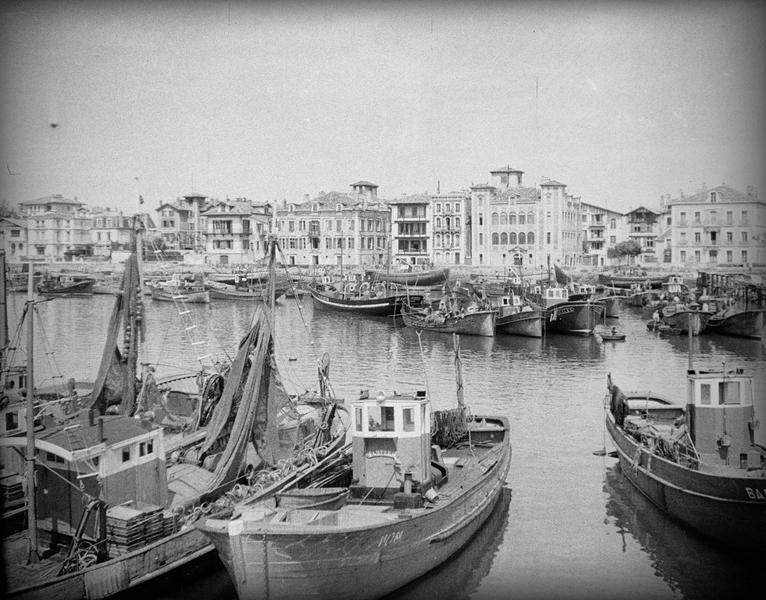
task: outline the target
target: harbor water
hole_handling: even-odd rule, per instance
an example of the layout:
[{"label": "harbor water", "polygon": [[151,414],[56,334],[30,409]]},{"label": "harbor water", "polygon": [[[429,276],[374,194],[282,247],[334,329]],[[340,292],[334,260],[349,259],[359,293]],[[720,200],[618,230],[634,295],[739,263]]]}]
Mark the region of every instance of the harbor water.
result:
[{"label": "harbor water", "polygon": [[[685,336],[662,336],[646,329],[649,314],[624,306],[619,318],[607,321],[628,336],[623,342],[602,342],[599,337],[548,336],[542,339],[501,336],[490,338],[463,336],[460,341],[465,400],[473,414],[502,413],[510,418],[513,453],[506,493],[488,523],[459,555],[395,595],[406,599],[427,598],[561,598],[722,598],[750,596],[762,587],[763,555],[749,560],[732,556],[666,518],[626,481],[615,460],[600,451],[613,449],[603,425],[607,373],[623,389],[653,390],[684,403],[690,340]],[[428,390],[436,409],[451,408],[456,404],[455,361],[451,336],[408,329],[398,319],[361,317],[315,309],[307,296],[301,300],[281,299],[276,309],[276,355],[283,383],[291,394],[316,388],[317,363],[325,352],[330,356],[330,377],[336,396],[350,400],[361,392]],[[35,378],[38,387],[74,379],[92,381],[98,368],[113,301],[112,296],[58,298],[37,306]],[[766,444],[766,350],[762,341],[703,334],[691,340],[694,368],[742,367],[756,376],[758,439]],[[144,362],[156,363],[159,376],[195,370],[199,366],[175,305],[146,299]],[[207,305],[189,305],[198,324],[195,336],[206,341],[208,353],[232,356],[253,315],[254,304],[221,300]],[[153,598],[237,598],[224,568],[214,565],[210,572],[175,574]],[[10,326],[17,324],[26,295],[13,293],[8,300]]]}]

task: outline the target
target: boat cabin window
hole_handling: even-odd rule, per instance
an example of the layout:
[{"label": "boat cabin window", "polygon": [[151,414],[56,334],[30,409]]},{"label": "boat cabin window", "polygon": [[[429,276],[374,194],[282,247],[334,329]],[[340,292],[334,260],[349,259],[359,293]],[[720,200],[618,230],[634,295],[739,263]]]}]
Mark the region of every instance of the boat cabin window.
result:
[{"label": "boat cabin window", "polygon": [[358,406],[355,410],[355,430],[361,432],[362,430],[362,408]]},{"label": "boat cabin window", "polygon": [[411,432],[415,431],[415,425],[414,412],[413,408],[404,408],[402,412],[403,414],[403,430],[406,432]]},{"label": "boat cabin window", "polygon": [[122,449],[122,463],[127,462],[130,460],[131,456],[130,447],[126,447]]},{"label": "boat cabin window", "polygon": [[719,383],[719,404],[724,404],[729,405],[740,404],[740,381],[724,381]]},{"label": "boat cabin window", "polygon": [[395,431],[394,420],[394,407],[374,407],[370,406],[368,409],[368,431]]},{"label": "boat cabin window", "polygon": [[6,412],[6,418],[5,429],[11,431],[9,430],[14,430],[18,428],[18,414],[15,412]]},{"label": "boat cabin window", "polygon": [[711,405],[711,386],[708,384],[701,384],[700,389],[700,401],[701,405]]},{"label": "boat cabin window", "polygon": [[65,462],[64,458],[61,457],[50,452],[46,452],[46,461],[50,463],[59,463],[63,464]]},{"label": "boat cabin window", "polygon": [[139,456],[144,456],[153,453],[153,442],[154,441],[150,440],[146,442],[141,442],[139,445]]}]

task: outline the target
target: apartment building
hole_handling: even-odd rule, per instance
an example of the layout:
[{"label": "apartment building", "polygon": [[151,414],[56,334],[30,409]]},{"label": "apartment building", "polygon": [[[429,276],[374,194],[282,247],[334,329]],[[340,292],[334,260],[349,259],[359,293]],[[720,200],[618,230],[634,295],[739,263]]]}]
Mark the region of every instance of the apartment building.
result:
[{"label": "apartment building", "polygon": [[609,257],[608,249],[615,247],[617,243],[626,239],[623,225],[625,216],[620,212],[607,209],[593,204],[581,202],[581,219],[583,231],[583,239],[581,264],[596,267],[603,267],[614,263]]},{"label": "apartment building", "polygon": [[669,201],[672,229],[670,246],[673,264],[696,265],[700,267],[766,265],[766,204],[758,198],[757,191],[751,186],[744,193],[725,185],[709,188],[690,196],[681,196]]},{"label": "apartment building", "polygon": [[276,211],[276,232],[287,264],[304,265],[337,265],[345,267],[361,267],[384,264],[388,259],[391,230],[391,215],[389,206],[377,197],[377,185],[366,181],[351,184],[352,192],[322,192],[314,198],[305,197],[302,202],[284,202]]},{"label": "apartment building", "polygon": [[235,264],[251,264],[264,257],[266,250],[266,242],[272,210],[268,203],[257,203],[244,198],[238,198],[235,200],[213,201],[209,207],[201,212],[202,230],[207,263],[212,265],[223,266]]},{"label": "apartment building", "polygon": [[204,251],[204,242],[201,235],[203,230],[202,215],[208,205],[207,197],[198,193],[193,193],[181,197],[172,202],[163,202],[156,210],[158,215],[157,224],[157,232],[164,241],[167,248],[178,250],[190,250],[200,252]]},{"label": "apartment building", "polygon": [[66,261],[79,254],[87,253],[90,240],[90,230],[91,224],[90,215],[84,204],[76,199],[68,199],[59,194],[55,194],[34,200],[18,203],[27,232],[27,258],[37,258],[52,262]]},{"label": "apartment building", "polygon": [[[436,235],[431,226],[431,210],[432,197],[427,194],[404,195],[403,197],[386,202],[390,208],[391,230],[391,265],[429,265],[436,257],[431,254],[431,241]],[[441,230],[439,234],[441,243],[444,234]],[[440,216],[440,225],[443,225],[443,220]]]},{"label": "apartment building", "polygon": [[470,192],[464,191],[445,194],[438,194],[431,197],[431,203],[433,218],[433,243],[432,254],[434,263],[440,265],[451,265],[470,264],[471,256],[470,236],[466,235],[470,218]]}]

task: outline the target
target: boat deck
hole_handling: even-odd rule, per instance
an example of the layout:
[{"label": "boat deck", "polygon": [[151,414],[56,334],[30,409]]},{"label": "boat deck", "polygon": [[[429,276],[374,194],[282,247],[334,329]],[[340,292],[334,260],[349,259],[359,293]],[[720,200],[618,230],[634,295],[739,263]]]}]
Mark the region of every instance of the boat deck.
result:
[{"label": "boat deck", "polygon": [[[392,499],[377,499],[374,491],[362,498],[351,500],[339,509],[330,510],[307,507],[299,508],[275,508],[271,499],[242,512],[241,517],[243,531],[257,531],[265,528],[271,530],[299,530],[308,526],[320,528],[351,530],[358,528],[368,528],[410,518],[450,503],[473,488],[474,484],[502,458],[503,443],[501,439],[496,442],[474,442],[470,447],[467,443],[442,451],[442,463],[448,473],[436,490],[438,497],[433,503],[426,501],[422,508],[409,508],[405,510],[394,508]],[[215,526],[217,520],[209,519],[207,524]],[[493,425],[482,424],[482,432]],[[218,524],[229,523],[221,520]]]}]

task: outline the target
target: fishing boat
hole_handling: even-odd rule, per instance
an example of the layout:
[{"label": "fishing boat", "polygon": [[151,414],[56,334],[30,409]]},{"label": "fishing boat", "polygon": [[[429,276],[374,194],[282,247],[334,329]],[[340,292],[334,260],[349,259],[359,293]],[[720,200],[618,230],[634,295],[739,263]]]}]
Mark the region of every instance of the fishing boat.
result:
[{"label": "fishing boat", "polygon": [[491,308],[479,308],[472,306],[455,309],[450,308],[414,307],[405,301],[402,306],[402,317],[406,326],[419,330],[423,330],[464,335],[495,336],[495,329],[496,311]]},{"label": "fishing boat", "polygon": [[675,303],[670,303],[659,309],[659,313],[661,322],[677,330],[679,333],[684,334],[691,331],[692,335],[698,335],[705,330],[709,321],[713,314],[712,312],[703,310],[701,306],[697,304]]},{"label": "fishing boat", "polygon": [[216,514],[201,520],[196,526],[213,541],[241,599],[258,598],[265,600],[278,598],[357,599],[379,598],[396,590],[445,562],[449,557],[461,550],[488,519],[502,494],[511,459],[508,418],[501,416],[478,416],[468,419],[459,390],[458,408],[432,412],[431,400],[424,390],[406,394],[376,395],[365,392],[351,402],[353,418],[351,437],[353,482],[341,507],[298,506],[286,508],[272,500],[236,506],[233,511]]},{"label": "fishing boat", "polygon": [[534,292],[530,294],[530,299],[543,308],[545,312],[544,323],[545,333],[555,333],[584,336],[591,336],[597,323],[602,323],[605,308],[603,304],[593,300],[570,300],[569,289],[559,286],[537,286]]},{"label": "fishing boat", "polygon": [[316,308],[345,311],[370,316],[388,316],[400,314],[403,303],[408,302],[414,305],[419,305],[423,300],[423,293],[412,294],[398,285],[380,282],[372,284],[368,281],[333,284],[328,280],[320,283],[309,284],[308,289]]},{"label": "fishing boat", "polygon": [[606,427],[617,451],[622,471],[630,482],[656,505],[676,520],[700,534],[741,555],[762,556],[766,527],[766,450],[754,442],[754,380],[740,369],[698,370],[690,367],[687,372],[687,392],[685,401],[672,402],[667,398],[644,392],[623,392],[607,375]]},{"label": "fishing boat", "polygon": [[[142,395],[147,383],[135,379],[136,350],[142,331],[136,262],[129,260],[122,288],[127,292],[115,299],[118,309],[113,315],[101,364],[88,409],[75,412],[73,421],[40,420],[40,425],[26,427],[26,437],[10,436],[0,439],[2,449],[31,447],[25,465],[34,465],[27,494],[29,527],[24,537],[8,538],[3,546],[10,598],[103,598],[149,583],[179,567],[212,557],[214,548],[191,524],[212,501],[224,506],[239,498],[238,481],[255,479],[264,474],[269,482],[282,482],[307,468],[305,451],[315,458],[337,450],[344,442],[349,419],[345,407],[329,401],[321,394],[299,399],[289,397],[281,385],[274,358],[271,322],[261,306],[257,306],[249,332],[242,339],[219,398],[208,417],[195,416],[196,429],[184,427],[174,435],[172,429],[160,426],[156,408]],[[126,314],[125,352],[120,352],[114,325],[121,322]],[[260,464],[254,466],[248,448],[251,441]],[[18,552],[18,547],[31,547],[30,553]]]},{"label": "fishing boat", "polygon": [[646,271],[642,271],[638,269],[633,268],[616,271],[612,273],[600,273],[597,278],[599,284],[611,287],[628,289],[637,284],[642,286],[646,289],[659,289],[663,283],[668,280],[668,275],[649,275]]},{"label": "fishing boat", "polygon": [[79,295],[92,294],[96,280],[88,277],[79,277],[71,275],[46,276],[38,283],[37,288],[38,293],[42,295]]},{"label": "fishing boat", "polygon": [[[243,285],[242,283],[232,284],[214,281],[207,281],[205,285],[211,299],[224,300],[267,300],[271,294],[268,282],[264,285]],[[289,283],[281,283],[275,288],[274,295],[277,299],[284,294],[290,287]]]},{"label": "fishing boat", "polygon": [[542,337],[544,330],[545,311],[534,304],[525,300],[522,296],[513,293],[501,296],[493,301],[497,313],[495,323],[495,331],[499,334],[516,335],[530,337]]},{"label": "fishing boat", "polygon": [[725,335],[757,339],[762,339],[764,330],[764,316],[766,310],[762,309],[740,309],[736,307],[729,307],[719,312],[714,314],[708,319],[707,324],[706,331],[712,333],[717,333]]},{"label": "fishing boat", "polygon": [[367,277],[374,281],[386,281],[390,283],[395,283],[399,285],[414,286],[429,286],[439,284],[448,280],[450,271],[448,267],[435,269],[403,271],[386,269],[366,269],[365,272]]},{"label": "fishing boat", "polygon": [[162,301],[196,303],[210,303],[210,293],[201,281],[191,282],[184,280],[177,273],[172,275],[170,279],[162,281],[155,281],[149,286],[151,290],[151,296],[153,300]]}]

